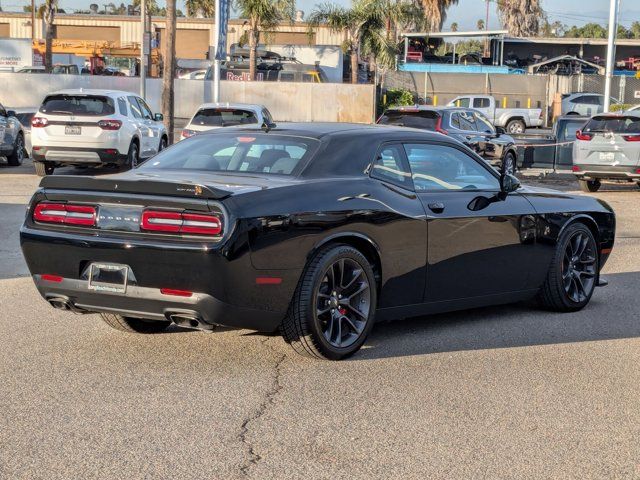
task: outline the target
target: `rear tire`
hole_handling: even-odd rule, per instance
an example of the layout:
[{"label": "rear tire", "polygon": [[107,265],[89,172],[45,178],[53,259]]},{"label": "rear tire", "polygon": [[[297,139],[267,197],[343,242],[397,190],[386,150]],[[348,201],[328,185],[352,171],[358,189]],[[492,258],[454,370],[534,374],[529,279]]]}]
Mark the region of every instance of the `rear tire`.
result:
[{"label": "rear tire", "polygon": [[526,129],[526,125],[525,125],[524,121],[523,121],[519,119],[513,119],[515,120],[511,120],[506,124],[505,128],[508,134],[515,134],[524,133]]},{"label": "rear tire", "polygon": [[13,152],[7,158],[8,164],[11,166],[20,166],[23,162],[25,154],[24,138],[21,132],[17,137],[14,146]]},{"label": "rear tire", "polygon": [[578,180],[579,184],[581,190],[585,192],[597,192],[600,188],[602,183],[598,180]]},{"label": "rear tire", "polygon": [[50,164],[46,162],[44,162],[34,161],[34,167],[37,175],[41,177],[42,177],[53,174],[54,170],[54,167]]},{"label": "rear tire", "polygon": [[297,353],[314,358],[338,360],[351,356],[362,346],[373,325],[377,296],[375,279],[372,267],[364,255],[351,246],[339,244],[329,246],[317,253],[307,266],[299,282],[286,317],[281,324],[281,332],[285,340]]},{"label": "rear tire", "polygon": [[101,313],[101,317],[104,322],[111,327],[117,330],[129,333],[151,334],[163,332],[171,323],[170,321],[163,321],[147,320],[130,317],[125,317],[117,314]]},{"label": "rear tire", "polygon": [[584,308],[589,302],[596,287],[599,273],[599,259],[596,240],[588,227],[581,223],[572,223],[565,229],[557,243],[555,253],[544,284],[540,291],[538,298],[541,305],[548,309],[560,312],[572,312]]},{"label": "rear tire", "polygon": [[127,156],[127,168],[131,169],[135,168],[138,164],[140,158],[139,155],[139,149],[138,144],[134,141],[132,141],[129,148]]}]

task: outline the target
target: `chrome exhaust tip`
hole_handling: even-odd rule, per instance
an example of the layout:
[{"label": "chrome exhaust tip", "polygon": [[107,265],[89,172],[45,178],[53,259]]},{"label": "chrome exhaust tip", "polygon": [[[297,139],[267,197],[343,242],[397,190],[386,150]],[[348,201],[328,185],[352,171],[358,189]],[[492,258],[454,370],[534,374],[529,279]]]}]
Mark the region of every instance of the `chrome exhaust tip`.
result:
[{"label": "chrome exhaust tip", "polygon": [[55,308],[61,310],[69,311],[73,309],[68,299],[64,297],[51,297],[47,299],[47,300],[50,305]]},{"label": "chrome exhaust tip", "polygon": [[196,312],[168,312],[166,315],[168,319],[176,325],[180,327],[192,329],[209,331],[213,330],[216,326],[206,323]]}]

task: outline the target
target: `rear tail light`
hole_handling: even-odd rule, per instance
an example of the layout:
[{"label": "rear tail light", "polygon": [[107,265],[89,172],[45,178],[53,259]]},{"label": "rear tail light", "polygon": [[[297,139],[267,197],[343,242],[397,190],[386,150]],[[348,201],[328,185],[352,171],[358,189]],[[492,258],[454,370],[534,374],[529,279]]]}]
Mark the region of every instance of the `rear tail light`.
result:
[{"label": "rear tail light", "polygon": [[122,122],[118,120],[102,120],[98,122],[98,125],[101,129],[106,130],[118,130],[122,127]]},{"label": "rear tail light", "polygon": [[31,126],[35,128],[41,128],[46,127],[49,123],[48,119],[41,117],[34,116],[31,121]]},{"label": "rear tail light", "polygon": [[172,212],[153,210],[145,210],[142,215],[141,220],[141,230],[194,235],[219,236],[222,232],[222,221],[218,216],[209,214],[200,214],[184,212]]},{"label": "rear tail light", "polygon": [[191,129],[183,129],[181,134],[183,138],[188,138],[192,136],[196,135],[197,132]]},{"label": "rear tail light", "polygon": [[94,226],[96,222],[96,207],[92,206],[78,205],[58,203],[42,202],[37,204],[34,210],[33,217],[34,221],[44,223],[53,223],[69,225],[84,226]]},{"label": "rear tail light", "polygon": [[580,172],[581,170],[579,166],[574,165],[573,167],[572,165],[572,172]]},{"label": "rear tail light", "polygon": [[435,128],[436,132],[438,132],[445,135],[448,135],[448,131],[442,128],[442,117],[438,117]]},{"label": "rear tail light", "polygon": [[585,133],[584,133],[580,130],[576,132],[576,138],[577,140],[586,141],[591,141],[593,138],[593,134]]},{"label": "rear tail light", "polygon": [[640,135],[624,135],[623,137],[625,141],[630,142],[640,142]]}]

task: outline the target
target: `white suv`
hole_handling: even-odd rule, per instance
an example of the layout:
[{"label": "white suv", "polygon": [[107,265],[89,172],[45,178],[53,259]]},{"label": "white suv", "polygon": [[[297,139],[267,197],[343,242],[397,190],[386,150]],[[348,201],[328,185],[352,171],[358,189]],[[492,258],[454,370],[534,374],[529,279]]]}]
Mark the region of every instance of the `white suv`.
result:
[{"label": "white suv", "polygon": [[32,155],[37,174],[41,176],[53,173],[54,168],[65,165],[99,165],[104,164],[123,165],[134,167],[139,160],[149,158],[167,146],[168,138],[161,114],[153,114],[144,99],[127,91],[74,89],[55,92],[46,96],[41,106],[31,122]]},{"label": "white suv", "polygon": [[230,103],[205,103],[200,106],[189,122],[181,132],[180,141],[204,131],[230,126],[247,125],[255,125],[272,124],[273,120],[271,114],[267,108],[262,105],[256,104]]}]

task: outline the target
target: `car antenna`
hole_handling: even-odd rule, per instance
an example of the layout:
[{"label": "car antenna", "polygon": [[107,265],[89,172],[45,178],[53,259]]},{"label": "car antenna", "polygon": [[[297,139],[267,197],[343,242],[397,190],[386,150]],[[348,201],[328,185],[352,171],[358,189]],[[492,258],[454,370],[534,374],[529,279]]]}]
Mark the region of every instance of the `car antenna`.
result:
[{"label": "car antenna", "polygon": [[262,130],[266,133],[268,133],[271,129],[276,128],[277,125],[276,124],[272,122],[264,121],[261,127]]}]

